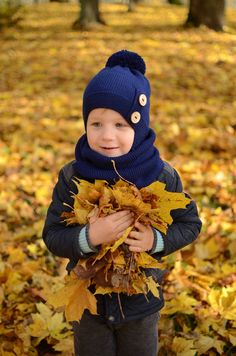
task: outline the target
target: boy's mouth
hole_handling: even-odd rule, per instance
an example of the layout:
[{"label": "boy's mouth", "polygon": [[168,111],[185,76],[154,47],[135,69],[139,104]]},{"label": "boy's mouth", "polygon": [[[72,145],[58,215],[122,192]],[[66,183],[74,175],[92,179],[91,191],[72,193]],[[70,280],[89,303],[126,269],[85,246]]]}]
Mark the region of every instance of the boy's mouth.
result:
[{"label": "boy's mouth", "polygon": [[112,150],[120,148],[118,147],[100,147],[103,149],[108,150]]}]

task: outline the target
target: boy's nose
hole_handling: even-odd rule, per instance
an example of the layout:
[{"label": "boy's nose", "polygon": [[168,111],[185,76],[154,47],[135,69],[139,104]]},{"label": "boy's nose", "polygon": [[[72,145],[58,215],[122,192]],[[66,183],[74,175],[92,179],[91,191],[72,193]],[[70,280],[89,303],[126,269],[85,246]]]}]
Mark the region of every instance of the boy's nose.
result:
[{"label": "boy's nose", "polygon": [[102,133],[102,138],[105,140],[112,140],[114,136],[112,132],[112,129],[111,131],[108,127],[108,129],[104,129]]}]

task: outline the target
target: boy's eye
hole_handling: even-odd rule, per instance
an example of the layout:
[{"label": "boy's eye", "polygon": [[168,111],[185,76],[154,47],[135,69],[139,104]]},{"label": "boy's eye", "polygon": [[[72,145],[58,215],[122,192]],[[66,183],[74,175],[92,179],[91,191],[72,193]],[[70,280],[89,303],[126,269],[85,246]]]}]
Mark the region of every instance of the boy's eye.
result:
[{"label": "boy's eye", "polygon": [[122,123],[118,123],[120,122],[116,123],[116,127],[123,127],[126,126]]},{"label": "boy's eye", "polygon": [[101,123],[99,122],[93,122],[91,125],[95,127],[100,127],[101,125]]}]

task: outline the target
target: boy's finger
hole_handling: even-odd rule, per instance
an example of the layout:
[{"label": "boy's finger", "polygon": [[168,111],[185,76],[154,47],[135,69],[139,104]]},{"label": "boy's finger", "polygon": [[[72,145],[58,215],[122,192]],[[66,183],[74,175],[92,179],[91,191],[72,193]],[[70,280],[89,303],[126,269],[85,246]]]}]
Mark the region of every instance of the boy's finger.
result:
[{"label": "boy's finger", "polygon": [[129,246],[129,250],[132,252],[140,252],[144,251],[142,247],[136,246]]},{"label": "boy's finger", "polygon": [[125,241],[125,243],[129,244],[127,245],[136,246],[140,246],[140,241],[138,240],[127,238]]},{"label": "boy's finger", "polygon": [[129,226],[133,225],[134,222],[132,217],[128,216],[124,218],[124,219],[116,221],[113,222],[113,229],[118,232],[123,230],[124,229],[128,228]]},{"label": "boy's finger", "polygon": [[131,239],[141,240],[141,236],[142,237],[139,232],[135,231],[131,231],[129,235],[129,237],[133,238]]},{"label": "boy's finger", "polygon": [[144,225],[137,221],[135,224],[135,226],[138,230],[143,232],[145,229],[145,225]]},{"label": "boy's finger", "polygon": [[111,215],[114,219],[115,220],[120,220],[127,217],[131,217],[133,216],[133,212],[132,214],[129,210],[125,211],[122,211],[114,213]]},{"label": "boy's finger", "polygon": [[117,226],[117,228],[115,228],[116,233],[120,235],[121,236],[127,229],[128,228],[131,226],[132,226],[133,222],[133,220],[127,220],[127,221]]}]

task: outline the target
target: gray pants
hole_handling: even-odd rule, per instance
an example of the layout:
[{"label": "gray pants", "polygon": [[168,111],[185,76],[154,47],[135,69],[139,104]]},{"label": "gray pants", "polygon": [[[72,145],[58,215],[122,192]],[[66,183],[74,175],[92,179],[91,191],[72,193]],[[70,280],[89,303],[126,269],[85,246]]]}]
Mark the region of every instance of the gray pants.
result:
[{"label": "gray pants", "polygon": [[157,356],[158,342],[158,335],[157,324],[159,317],[159,313],[155,313],[144,318],[122,324],[114,325],[108,322],[102,320],[99,316],[91,315],[85,312],[79,324],[78,322],[73,322],[74,338],[75,356]]}]

